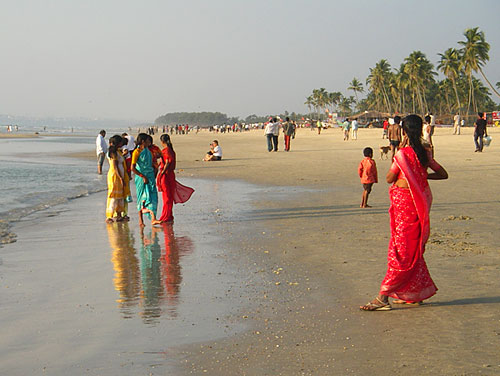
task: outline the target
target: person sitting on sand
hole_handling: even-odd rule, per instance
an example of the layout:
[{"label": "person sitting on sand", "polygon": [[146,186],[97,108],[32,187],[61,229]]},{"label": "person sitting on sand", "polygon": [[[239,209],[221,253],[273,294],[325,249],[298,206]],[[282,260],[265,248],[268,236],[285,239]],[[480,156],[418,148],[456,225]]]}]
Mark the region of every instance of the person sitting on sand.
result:
[{"label": "person sitting on sand", "polygon": [[204,159],[202,160],[207,161],[220,161],[222,158],[222,150],[217,140],[214,140],[210,145],[210,151],[208,151]]},{"label": "person sitting on sand", "polygon": [[371,192],[373,184],[378,182],[378,177],[376,165],[375,161],[373,159],[373,149],[369,147],[365,147],[363,151],[364,159],[360,163],[358,169],[358,174],[361,180],[364,189],[362,197],[361,208],[369,208],[372,207],[368,205],[368,197]]}]

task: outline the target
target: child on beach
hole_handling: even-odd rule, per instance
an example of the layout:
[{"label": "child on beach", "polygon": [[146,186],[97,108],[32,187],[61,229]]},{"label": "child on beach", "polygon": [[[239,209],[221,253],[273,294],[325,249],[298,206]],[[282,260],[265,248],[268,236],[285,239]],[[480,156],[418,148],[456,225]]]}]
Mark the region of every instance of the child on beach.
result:
[{"label": "child on beach", "polygon": [[373,149],[369,147],[365,147],[363,151],[364,159],[360,163],[358,169],[358,173],[362,183],[364,190],[362,196],[361,208],[369,208],[372,207],[368,205],[368,198],[374,183],[378,183],[378,177],[376,165],[375,161],[373,159]]}]

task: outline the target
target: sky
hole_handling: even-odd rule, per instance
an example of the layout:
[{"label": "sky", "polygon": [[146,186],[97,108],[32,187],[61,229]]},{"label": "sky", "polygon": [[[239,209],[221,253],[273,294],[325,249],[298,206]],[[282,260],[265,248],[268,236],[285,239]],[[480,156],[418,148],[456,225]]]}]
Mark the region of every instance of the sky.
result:
[{"label": "sky", "polygon": [[500,0],[344,0],[178,0],[0,0],[0,115],[107,118],[149,121],[168,112],[218,111],[234,116],[277,114],[285,111],[306,112],[305,99],[316,87],[348,94],[349,82],[355,77],[364,83],[371,67],[381,59],[386,59],[396,69],[412,51],[421,50],[436,65],[439,53],[458,45],[466,28],[480,27],[490,44],[489,61],[484,70],[491,83],[500,82],[500,28],[498,24]]}]

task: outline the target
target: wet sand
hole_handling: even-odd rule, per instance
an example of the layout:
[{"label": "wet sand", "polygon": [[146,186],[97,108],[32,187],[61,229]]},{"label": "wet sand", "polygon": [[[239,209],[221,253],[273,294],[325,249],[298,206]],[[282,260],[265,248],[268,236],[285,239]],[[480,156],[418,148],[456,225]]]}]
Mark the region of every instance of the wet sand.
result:
[{"label": "wet sand", "polygon": [[[30,363],[39,373],[42,359],[56,370],[86,370],[90,374],[162,374],[261,375],[342,374],[467,375],[500,373],[500,297],[499,290],[500,252],[497,244],[499,200],[496,191],[500,151],[494,144],[500,132],[492,129],[493,145],[481,154],[473,152],[472,129],[464,129],[463,136],[451,136],[451,129],[436,129],[436,159],[447,168],[450,180],[430,183],[435,197],[431,217],[431,236],[425,256],[431,273],[440,291],[422,307],[400,307],[389,312],[360,312],[357,307],[373,298],[385,273],[388,237],[388,185],[383,181],[390,162],[378,159],[378,146],[386,144],[379,130],[360,130],[357,141],[343,142],[340,130],[328,130],[320,134],[300,129],[290,152],[268,153],[262,132],[216,135],[205,132],[172,137],[178,156],[178,178],[203,177],[207,186],[229,187],[232,195],[225,191],[226,204],[208,210],[201,205],[197,214],[212,213],[207,225],[220,248],[216,255],[225,262],[206,273],[229,283],[229,288],[214,291],[212,302],[225,301],[229,307],[222,319],[209,310],[206,322],[222,321],[223,334],[190,339],[186,344],[147,347],[148,339],[153,338],[143,326],[119,324],[128,320],[111,320],[119,327],[109,330],[105,315],[117,309],[111,277],[115,272],[110,257],[113,249],[101,219],[88,214],[88,206],[104,205],[102,198],[77,201],[88,203],[75,208],[83,220],[67,226],[70,214],[60,213],[49,226],[18,228],[19,241],[2,249],[4,275],[2,280],[8,299],[4,323],[8,323],[8,334],[2,337],[2,348],[10,348],[0,363],[9,370],[21,362],[22,347],[36,355]],[[362,189],[356,171],[364,146],[373,146],[381,183],[375,185],[370,200],[373,209],[359,209]],[[213,138],[218,138],[224,152],[224,161],[207,163],[199,161]],[[33,258],[19,251],[34,248],[48,251],[56,269],[34,271],[36,264],[47,265],[45,257]],[[60,351],[71,345],[76,361],[64,360],[66,367],[75,363],[82,368],[58,368]],[[263,189],[232,185],[230,178],[263,185]],[[204,199],[204,205],[219,197],[220,188]],[[32,336],[48,323],[52,326],[37,339]],[[105,367],[111,345],[115,360]],[[100,316],[85,305],[95,306],[100,301]],[[184,220],[179,209],[174,230]],[[251,204],[250,209],[237,210],[239,203]],[[199,302],[198,307],[214,307],[210,302]],[[56,250],[68,241],[69,248]],[[69,272],[60,273],[69,262]],[[206,289],[191,297],[204,296]],[[57,275],[54,281],[43,274]],[[43,320],[36,317],[41,308]],[[73,329],[73,317],[79,331]],[[138,337],[137,346],[129,346]],[[194,276],[191,283],[201,283]],[[129,226],[137,231],[133,220]],[[86,157],[94,159],[93,151]]]}]

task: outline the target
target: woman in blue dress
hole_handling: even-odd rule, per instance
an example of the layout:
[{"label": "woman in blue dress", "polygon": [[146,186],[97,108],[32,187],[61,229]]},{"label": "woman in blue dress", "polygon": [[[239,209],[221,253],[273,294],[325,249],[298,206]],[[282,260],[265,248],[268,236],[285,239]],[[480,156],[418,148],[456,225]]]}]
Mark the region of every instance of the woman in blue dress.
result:
[{"label": "woman in blue dress", "polygon": [[137,207],[139,215],[139,223],[141,227],[144,227],[143,214],[146,214],[152,221],[156,220],[156,216],[158,201],[158,196],[156,186],[156,174],[153,165],[153,156],[149,149],[150,140],[147,134],[141,133],[137,136],[136,143],[137,146],[132,155],[132,164],[131,169],[134,173],[137,198]]}]

